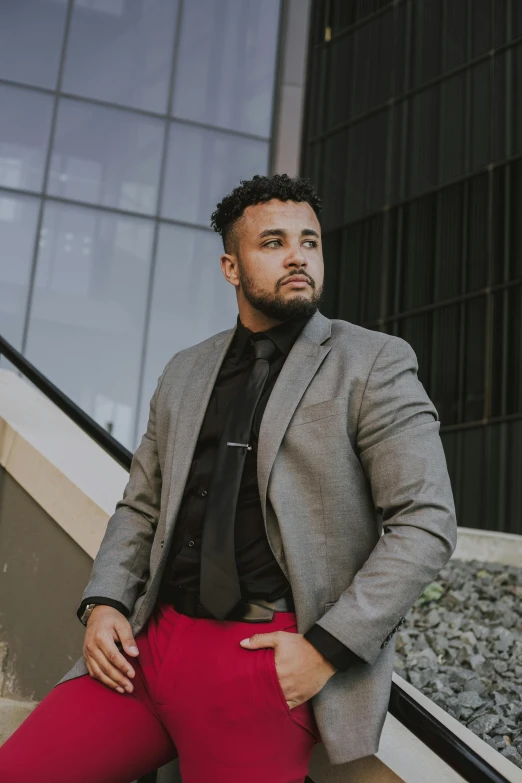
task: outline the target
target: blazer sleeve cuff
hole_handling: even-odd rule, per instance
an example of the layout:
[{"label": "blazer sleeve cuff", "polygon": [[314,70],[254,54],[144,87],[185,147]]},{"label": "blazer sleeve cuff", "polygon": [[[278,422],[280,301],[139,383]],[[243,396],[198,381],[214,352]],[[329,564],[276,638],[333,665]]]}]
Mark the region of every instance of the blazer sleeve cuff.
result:
[{"label": "blazer sleeve cuff", "polygon": [[77,616],[80,621],[85,609],[88,604],[106,605],[115,608],[127,618],[131,615],[130,614],[126,606],[121,602],[105,597],[90,597],[83,600],[82,601],[77,611]]},{"label": "blazer sleeve cuff", "polygon": [[355,662],[362,662],[362,659],[353,652],[334,636],[319,625],[315,624],[304,634],[304,638],[314,646],[323,656],[327,660],[339,671],[346,671]]}]

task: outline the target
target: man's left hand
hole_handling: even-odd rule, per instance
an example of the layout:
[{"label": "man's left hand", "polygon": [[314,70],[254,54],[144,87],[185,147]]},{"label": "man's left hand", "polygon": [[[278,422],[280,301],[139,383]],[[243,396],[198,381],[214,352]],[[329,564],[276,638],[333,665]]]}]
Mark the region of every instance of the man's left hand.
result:
[{"label": "man's left hand", "polygon": [[263,634],[256,634],[240,642],[241,646],[247,649],[253,650],[270,647],[274,649],[274,653],[276,670],[285,698],[290,709],[294,708],[312,697],[321,690],[328,680],[337,670],[311,643],[306,640],[302,634],[280,631]]}]

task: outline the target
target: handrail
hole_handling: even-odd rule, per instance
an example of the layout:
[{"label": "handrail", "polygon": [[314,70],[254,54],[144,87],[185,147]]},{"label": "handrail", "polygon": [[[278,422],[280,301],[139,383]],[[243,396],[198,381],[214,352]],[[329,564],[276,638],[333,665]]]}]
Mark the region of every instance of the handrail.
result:
[{"label": "handrail", "polygon": [[[473,749],[457,736],[396,683],[392,682],[388,711],[450,767],[470,783],[510,783],[507,779],[496,770]],[[41,373],[20,353],[4,339],[0,335],[0,352],[42,392],[125,469],[130,470],[132,454]],[[139,779],[138,783],[155,783],[157,773],[153,772]],[[308,783],[314,783],[311,779],[307,778]]]},{"label": "handrail", "polygon": [[0,335],[0,355],[4,355],[11,363],[49,399],[125,469],[130,471],[132,453],[58,388],[19,352]]},{"label": "handrail", "polygon": [[507,779],[486,761],[472,748],[420,704],[396,682],[392,682],[388,711],[450,767],[467,781],[471,783],[510,783]]}]

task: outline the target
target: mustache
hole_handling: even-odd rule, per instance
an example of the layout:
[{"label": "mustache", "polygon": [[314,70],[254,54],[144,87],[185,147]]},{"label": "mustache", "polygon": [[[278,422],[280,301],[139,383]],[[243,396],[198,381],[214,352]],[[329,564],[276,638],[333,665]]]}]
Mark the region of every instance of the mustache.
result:
[{"label": "mustache", "polygon": [[284,284],[290,280],[294,276],[298,276],[305,277],[308,281],[312,289],[315,289],[316,287],[315,281],[305,272],[295,272],[288,276],[278,281],[277,287],[278,289]]}]

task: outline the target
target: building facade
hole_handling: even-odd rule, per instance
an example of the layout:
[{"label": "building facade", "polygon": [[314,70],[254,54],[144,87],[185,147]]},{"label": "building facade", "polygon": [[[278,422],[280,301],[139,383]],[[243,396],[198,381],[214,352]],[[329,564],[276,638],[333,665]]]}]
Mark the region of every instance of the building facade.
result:
[{"label": "building facade", "polygon": [[[177,351],[235,324],[237,310],[234,292],[222,276],[219,262],[220,238],[209,227],[210,216],[217,202],[242,179],[274,170],[274,158],[296,157],[296,150],[288,150],[288,119],[284,123],[287,137],[285,149],[272,143],[281,114],[274,110],[280,78],[285,90],[294,88],[290,56],[281,75],[281,35],[284,5],[276,0],[66,0],[3,0],[0,4],[0,333],[78,404],[131,450],[137,445],[145,428],[150,398],[166,361]],[[303,29],[303,64],[306,43]]]},{"label": "building facade", "polygon": [[456,498],[459,525],[522,533],[522,142],[522,3],[515,0],[316,0],[312,4],[302,170],[315,183],[323,199],[326,270],[325,314],[405,338],[417,352],[420,378],[439,411],[442,438]]}]

